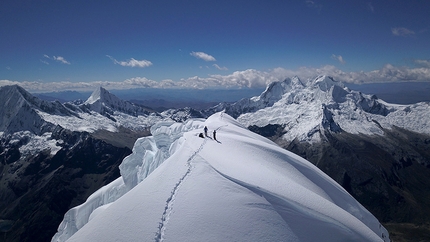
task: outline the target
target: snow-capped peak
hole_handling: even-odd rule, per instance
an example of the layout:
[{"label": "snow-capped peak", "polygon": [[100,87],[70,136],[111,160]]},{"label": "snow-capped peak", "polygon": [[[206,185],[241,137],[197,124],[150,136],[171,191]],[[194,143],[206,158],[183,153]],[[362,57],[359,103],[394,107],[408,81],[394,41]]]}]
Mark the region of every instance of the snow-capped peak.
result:
[{"label": "snow-capped peak", "polygon": [[253,100],[258,101],[256,102],[260,101],[264,103],[268,106],[274,105],[273,104],[273,103],[281,99],[284,94],[292,90],[296,89],[300,89],[304,87],[303,83],[300,80],[300,79],[296,76],[291,79],[292,78],[287,78],[283,81],[270,83],[262,94],[258,97]]},{"label": "snow-capped peak", "polygon": [[41,112],[55,115],[73,115],[72,111],[68,109],[59,102],[51,102],[45,101],[33,96],[20,86],[16,85],[4,86],[0,88],[0,102],[3,106],[0,109],[0,130],[9,133],[20,131],[29,131],[36,134],[40,134],[52,127],[52,123],[46,122],[40,115]]},{"label": "snow-capped peak", "polygon": [[144,107],[136,105],[130,102],[122,100],[117,97],[102,87],[100,87],[95,90],[82,106],[84,108],[86,107],[90,109],[103,115],[109,116],[113,114],[118,111],[130,115],[134,116],[141,115],[148,115],[151,111]]},{"label": "snow-capped peak", "polygon": [[102,102],[113,103],[118,103],[120,99],[115,96],[102,87],[100,87],[96,89],[86,101],[85,104],[93,104],[98,101]]},{"label": "snow-capped peak", "polygon": [[317,87],[321,90],[323,91],[327,91],[331,89],[334,86],[338,86],[342,88],[345,88],[344,84],[342,82],[334,80],[332,77],[324,75],[316,77],[312,83],[313,86]]}]

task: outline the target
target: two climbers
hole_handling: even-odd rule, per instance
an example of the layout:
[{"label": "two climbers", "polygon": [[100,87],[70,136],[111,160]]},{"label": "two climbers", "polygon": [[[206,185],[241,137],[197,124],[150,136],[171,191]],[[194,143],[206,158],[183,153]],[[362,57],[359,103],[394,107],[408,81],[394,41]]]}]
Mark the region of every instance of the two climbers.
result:
[{"label": "two climbers", "polygon": [[[200,132],[199,137],[203,138],[206,137],[208,137],[208,129],[206,125],[204,128],[204,137],[203,134],[201,133]],[[216,140],[216,130],[214,130],[213,133],[213,139]]]}]

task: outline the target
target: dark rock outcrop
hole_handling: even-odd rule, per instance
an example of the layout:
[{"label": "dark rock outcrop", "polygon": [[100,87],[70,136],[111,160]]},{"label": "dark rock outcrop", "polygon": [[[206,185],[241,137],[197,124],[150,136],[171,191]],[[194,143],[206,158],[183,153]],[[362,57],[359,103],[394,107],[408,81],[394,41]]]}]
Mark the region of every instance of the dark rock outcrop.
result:
[{"label": "dark rock outcrop", "polygon": [[51,150],[47,149],[35,155],[27,156],[20,156],[19,151],[16,147],[6,147],[2,146],[0,168],[1,173],[0,182],[0,220],[9,221],[7,230],[2,236],[5,241],[50,241],[67,210],[82,203],[96,190],[120,176],[118,167],[124,157],[131,153],[130,149],[125,147],[119,148],[93,137],[89,133],[73,132],[57,126],[52,134],[52,139],[62,140],[61,149],[51,156]]}]

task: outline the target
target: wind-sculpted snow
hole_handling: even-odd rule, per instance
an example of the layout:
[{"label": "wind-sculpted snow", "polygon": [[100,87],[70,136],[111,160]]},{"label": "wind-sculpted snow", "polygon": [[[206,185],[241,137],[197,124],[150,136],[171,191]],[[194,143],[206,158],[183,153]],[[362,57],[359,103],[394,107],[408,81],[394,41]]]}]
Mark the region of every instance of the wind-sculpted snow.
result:
[{"label": "wind-sculpted snow", "polygon": [[89,197],[85,203],[69,210],[64,217],[64,219],[60,225],[57,234],[53,237],[52,241],[65,241],[90,220],[90,217],[107,208],[109,204],[115,201],[142,181],[172,154],[173,154],[183,141],[181,138],[183,133],[192,130],[203,128],[203,120],[196,119],[190,120],[185,123],[177,123],[170,121],[159,122],[151,127],[152,136],[140,138],[136,141],[131,154],[124,159],[120,166],[121,177],[100,189],[95,193]]},{"label": "wind-sculpted snow", "polygon": [[65,241],[69,238],[86,224],[90,219],[90,215],[98,208],[111,203],[115,201],[127,192],[127,190],[121,177],[119,177],[114,181],[107,185],[101,188],[89,197],[84,204],[78,206],[71,209],[64,215],[64,219],[60,224],[57,232],[52,239],[52,241]]},{"label": "wind-sculpted snow", "polygon": [[133,152],[130,156],[126,157],[120,166],[120,172],[128,189],[131,189],[144,179],[167,158],[176,151],[176,148],[180,145],[176,144],[182,142],[180,139],[183,133],[193,129],[201,128],[202,122],[197,119],[187,121],[185,124],[181,123],[177,123],[170,121],[160,122],[151,127],[151,132],[152,136],[138,139],[134,145]]},{"label": "wind-sculpted snow", "polygon": [[[126,170],[122,169],[122,176],[132,174],[136,179],[129,179],[125,183],[141,181],[119,199],[94,211],[82,210],[91,220],[77,231],[68,241],[321,241],[389,241],[388,232],[375,218],[339,185],[309,162],[279,147],[272,142],[244,128],[235,120],[224,113],[217,113],[204,120],[191,120],[184,124],[167,122],[159,123],[153,127],[154,138],[143,138],[137,142],[132,154],[123,161],[131,164]],[[161,149],[166,149],[170,142],[168,154],[163,155],[166,159],[153,170],[148,164],[158,162],[154,158]],[[210,132],[217,130],[217,141],[211,137],[199,138],[203,126],[207,126]],[[65,236],[56,236],[52,241],[64,241]],[[125,185],[117,180],[109,187]],[[150,173],[143,177],[142,170],[146,170]],[[142,141],[148,139],[147,143]]]}]

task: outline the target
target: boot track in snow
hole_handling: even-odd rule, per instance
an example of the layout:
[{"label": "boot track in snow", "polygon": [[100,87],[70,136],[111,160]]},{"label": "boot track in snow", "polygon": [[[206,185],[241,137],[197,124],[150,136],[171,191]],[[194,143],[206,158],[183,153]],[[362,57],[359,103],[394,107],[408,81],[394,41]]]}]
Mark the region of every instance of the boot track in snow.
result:
[{"label": "boot track in snow", "polygon": [[174,187],[169,198],[166,201],[166,205],[163,213],[158,227],[158,231],[156,232],[155,239],[156,242],[160,242],[164,240],[164,236],[166,228],[166,226],[170,218],[171,213],[172,213],[174,201],[179,188],[180,187],[182,183],[191,172],[192,168],[191,162],[194,158],[203,148],[207,141],[207,139],[204,139],[204,140],[200,147],[188,158],[187,163],[188,168],[184,175],[181,177]]}]

